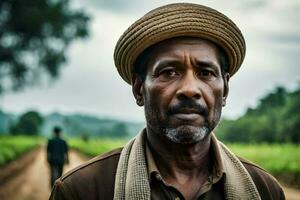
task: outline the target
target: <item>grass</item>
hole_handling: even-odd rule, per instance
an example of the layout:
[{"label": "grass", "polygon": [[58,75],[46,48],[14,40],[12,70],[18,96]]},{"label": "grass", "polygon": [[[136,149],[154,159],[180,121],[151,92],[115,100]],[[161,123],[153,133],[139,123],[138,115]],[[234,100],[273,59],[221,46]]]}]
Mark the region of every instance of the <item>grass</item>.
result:
[{"label": "grass", "polygon": [[0,166],[3,166],[9,163],[9,162],[18,158],[23,154],[28,151],[32,149],[38,147],[41,142],[41,138],[36,137],[20,136],[1,136],[0,139]]},{"label": "grass", "polygon": [[[288,174],[292,174],[300,178],[300,146],[291,144],[228,144],[228,146],[232,151],[238,155],[251,161],[259,165],[269,172],[274,175]],[[70,146],[75,149],[89,156],[95,156],[111,150],[115,148],[123,146],[127,140],[123,139],[99,139],[91,140],[87,142],[77,139],[70,141]]]},{"label": "grass", "polygon": [[259,165],[274,175],[287,174],[292,174],[300,176],[300,145],[288,144],[257,144],[253,145],[247,144],[228,144],[229,148],[235,153],[240,156],[249,160]]},{"label": "grass", "polygon": [[87,141],[85,141],[78,139],[73,139],[69,141],[69,144],[71,148],[75,149],[84,154],[92,157],[109,151],[115,148],[122,147],[128,141],[125,139],[113,139],[106,138],[102,139],[91,139]]},{"label": "grass", "polygon": [[[283,175],[290,174],[297,179],[300,180],[300,145],[288,144],[226,144],[234,153],[259,165],[274,175]],[[12,160],[16,159],[25,152],[37,147],[41,143],[42,139],[37,137],[15,136],[2,136],[0,139],[0,166],[3,166]],[[128,139],[114,139],[107,138],[103,139],[91,139],[86,142],[80,139],[72,139],[68,141],[70,147],[88,156],[92,157],[111,150],[115,148],[124,146]]]}]

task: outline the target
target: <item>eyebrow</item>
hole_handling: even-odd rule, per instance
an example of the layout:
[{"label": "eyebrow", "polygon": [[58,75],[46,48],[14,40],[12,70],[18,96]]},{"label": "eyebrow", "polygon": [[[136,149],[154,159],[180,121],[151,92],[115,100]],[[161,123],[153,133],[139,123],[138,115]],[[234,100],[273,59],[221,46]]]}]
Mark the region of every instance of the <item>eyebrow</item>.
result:
[{"label": "eyebrow", "polygon": [[[182,64],[182,60],[181,59],[173,58],[164,58],[164,59],[156,61],[154,64],[153,70],[157,70],[155,69],[168,65],[175,65]],[[197,58],[193,61],[194,65],[204,67],[210,67],[216,69],[221,68],[221,67],[218,63],[212,62],[208,60],[198,60]]]},{"label": "eyebrow", "polygon": [[221,66],[219,64],[214,62],[202,60],[197,60],[196,58],[195,63],[197,66],[209,67],[212,67],[217,69]]},{"label": "eyebrow", "polygon": [[158,60],[158,61],[154,63],[154,67],[153,68],[154,70],[161,66],[164,66],[172,64],[178,64],[183,63],[179,60],[181,59],[171,58],[164,58],[166,59]]}]

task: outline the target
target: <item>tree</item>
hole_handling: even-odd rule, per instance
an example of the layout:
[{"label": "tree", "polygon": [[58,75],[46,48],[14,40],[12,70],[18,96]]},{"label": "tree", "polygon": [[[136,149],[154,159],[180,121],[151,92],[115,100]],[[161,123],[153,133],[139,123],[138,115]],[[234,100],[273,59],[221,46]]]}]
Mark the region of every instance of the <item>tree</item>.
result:
[{"label": "tree", "polygon": [[107,137],[118,138],[127,137],[129,134],[128,129],[125,123],[121,122],[117,122],[110,126],[108,127],[102,126],[99,131],[98,135],[101,137]]},{"label": "tree", "polygon": [[125,137],[129,135],[129,131],[128,133],[127,127],[125,123],[119,122],[120,123],[116,123],[112,128],[112,135],[110,136],[115,137]]},{"label": "tree", "polygon": [[242,116],[235,120],[229,120],[223,119],[217,131],[221,139],[232,142],[267,142],[271,143],[278,142],[287,142],[300,143],[300,83],[298,87],[294,92],[288,92],[284,87],[278,87],[272,92],[267,94],[261,99],[259,104],[254,108],[248,108],[247,112]]},{"label": "tree", "polygon": [[280,86],[278,87],[277,87],[270,93],[269,93],[266,95],[261,99],[260,98],[260,102],[258,106],[255,110],[257,112],[254,114],[258,114],[267,113],[270,109],[270,108],[274,109],[276,107],[281,107],[285,105],[287,98],[287,92],[285,88]]},{"label": "tree", "polygon": [[66,61],[65,52],[70,43],[75,39],[86,37],[88,34],[87,24],[90,18],[84,12],[71,9],[69,4],[69,0],[32,0],[28,1],[20,0],[1,0],[0,3],[0,94],[6,91],[13,90],[19,90],[23,89],[27,86],[36,84],[40,78],[40,76],[45,74],[52,78],[58,77],[60,68]]},{"label": "tree", "polygon": [[13,126],[12,126],[10,130],[11,134],[15,134],[34,135],[38,135],[41,127],[43,123],[43,119],[41,115],[38,112],[34,111],[29,111],[20,116],[20,117],[17,123]]},{"label": "tree", "polygon": [[281,137],[289,142],[297,143],[300,144],[300,83],[296,91],[292,92],[290,95],[289,101],[286,107],[283,117],[282,121],[284,122],[281,130],[282,134]]}]

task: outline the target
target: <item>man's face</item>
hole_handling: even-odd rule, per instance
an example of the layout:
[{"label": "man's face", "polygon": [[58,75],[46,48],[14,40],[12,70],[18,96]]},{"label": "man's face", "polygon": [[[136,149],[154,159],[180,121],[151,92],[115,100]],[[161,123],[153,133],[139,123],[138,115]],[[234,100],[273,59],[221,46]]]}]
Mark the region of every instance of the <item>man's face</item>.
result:
[{"label": "man's face", "polygon": [[172,141],[177,143],[188,144],[195,143],[204,139],[216,126],[219,121],[222,107],[225,103],[228,90],[227,82],[229,78],[228,73],[222,77],[220,64],[218,58],[218,51],[216,46],[212,43],[208,41],[195,38],[175,38],[173,39],[164,41],[153,47],[150,53],[150,57],[147,63],[147,68],[145,81],[139,84],[139,80],[135,78],[133,86],[136,99],[141,98],[142,102],[138,105],[144,105],[147,127],[150,131],[165,137]]}]

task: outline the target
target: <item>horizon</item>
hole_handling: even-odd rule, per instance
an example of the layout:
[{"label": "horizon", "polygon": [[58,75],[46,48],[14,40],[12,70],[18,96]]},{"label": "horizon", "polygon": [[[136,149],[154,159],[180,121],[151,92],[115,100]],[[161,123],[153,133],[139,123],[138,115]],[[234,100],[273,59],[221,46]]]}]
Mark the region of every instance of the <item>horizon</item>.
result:
[{"label": "horizon", "polygon": [[[65,116],[74,116],[79,115],[77,116],[91,117],[96,118],[101,120],[102,119],[114,120],[127,122],[136,123],[145,123],[145,117],[143,120],[127,119],[121,117],[110,115],[100,114],[89,112],[74,111],[68,112],[57,110],[52,110],[48,112],[44,112],[37,109],[32,108],[28,108],[22,111],[14,111],[4,110],[0,107],[0,112],[4,112],[6,114],[11,114],[19,116],[23,114],[24,113],[31,111],[36,111],[42,115],[43,117],[51,115],[57,114]],[[283,87],[286,91],[290,93],[295,91],[296,89],[300,87],[300,80],[295,83],[298,83],[293,86],[294,87],[289,87],[289,88],[282,85],[277,85],[273,88],[272,89],[267,91],[257,100],[256,105],[247,107],[245,108],[244,112],[239,115],[235,116],[227,116],[222,113],[220,123],[222,119],[231,120],[235,120],[243,116],[247,110],[247,109],[252,108],[256,108],[262,98],[263,98],[267,95],[271,94],[278,87]]]}]

